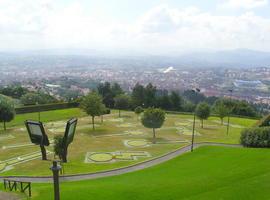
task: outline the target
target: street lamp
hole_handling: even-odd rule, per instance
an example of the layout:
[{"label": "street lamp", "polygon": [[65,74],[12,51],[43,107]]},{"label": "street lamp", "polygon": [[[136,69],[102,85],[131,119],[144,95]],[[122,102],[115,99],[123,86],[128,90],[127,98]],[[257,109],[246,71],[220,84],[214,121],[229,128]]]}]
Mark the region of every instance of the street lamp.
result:
[{"label": "street lamp", "polygon": [[[229,133],[229,129],[230,117],[230,113],[231,111],[229,106],[228,118],[227,125],[227,136]],[[230,102],[231,104],[231,99],[233,90],[231,89],[227,91],[231,92],[230,93],[229,100],[230,98]]]},{"label": "street lamp", "polygon": [[[194,109],[193,118],[193,126],[192,135],[191,148],[191,152],[193,152],[194,141],[195,133],[195,129],[196,115],[195,111]],[[201,90],[197,88],[192,90],[197,97],[197,93],[201,92],[199,91]]]},{"label": "street lamp", "polygon": [[61,170],[61,166],[58,165],[57,161],[53,161],[53,164],[51,168],[50,169],[52,170],[53,174],[54,190],[54,200],[60,200],[60,195],[59,180],[59,171]]},{"label": "street lamp", "polygon": [[40,112],[39,103],[37,101],[36,104],[38,111],[38,121],[40,121]]}]

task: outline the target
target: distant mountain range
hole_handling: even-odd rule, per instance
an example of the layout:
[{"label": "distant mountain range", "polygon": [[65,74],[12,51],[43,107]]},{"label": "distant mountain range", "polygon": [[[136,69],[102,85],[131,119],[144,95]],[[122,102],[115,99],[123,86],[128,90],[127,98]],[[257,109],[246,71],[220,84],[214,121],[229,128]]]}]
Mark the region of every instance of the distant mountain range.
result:
[{"label": "distant mountain range", "polygon": [[50,50],[22,51],[12,52],[0,52],[0,66],[16,65],[21,66],[36,66],[34,67],[43,66],[55,66],[60,65],[63,67],[75,66],[80,67],[96,65],[100,67],[104,66],[119,67],[132,67],[136,66],[141,67],[148,67],[152,68],[157,67],[164,67],[173,66],[174,68],[199,67],[214,67],[233,68],[266,67],[270,67],[270,52],[254,51],[255,50],[242,49],[223,51],[205,51],[180,54],[174,54],[163,56],[153,55],[127,51],[115,51],[117,52],[104,51],[104,52],[86,49],[52,49]]}]

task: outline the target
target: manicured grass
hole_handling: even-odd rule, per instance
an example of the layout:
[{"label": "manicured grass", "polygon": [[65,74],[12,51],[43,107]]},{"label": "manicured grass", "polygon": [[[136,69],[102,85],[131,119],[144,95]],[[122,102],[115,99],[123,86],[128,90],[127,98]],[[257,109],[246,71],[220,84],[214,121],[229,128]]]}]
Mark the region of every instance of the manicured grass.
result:
[{"label": "manicured grass", "polygon": [[[193,152],[185,154],[167,162],[154,167],[139,171],[118,176],[78,182],[67,182],[61,183],[61,198],[65,200],[72,200],[76,199],[85,200],[91,199],[100,200],[108,199],[113,200],[150,200],[148,199],[162,200],[166,199],[175,200],[183,199],[188,200],[207,200],[211,199],[236,200],[243,199],[248,200],[261,199],[270,199],[269,186],[270,188],[270,173],[269,169],[270,161],[270,149],[253,149],[241,148],[219,147],[201,147]],[[33,184],[34,195],[33,200],[45,200],[53,198],[53,184]]]},{"label": "manicured grass", "polygon": [[[65,166],[65,173],[69,174],[86,173],[117,168],[133,164],[159,156],[186,145],[191,141],[192,125],[193,116],[189,115],[167,114],[165,123],[161,129],[157,129],[157,144],[152,145],[152,130],[144,128],[133,112],[122,112],[122,117],[119,119],[117,111],[112,110],[112,114],[104,116],[104,122],[101,123],[100,118],[96,116],[96,130],[92,130],[91,118],[86,116],[79,108],[69,109],[44,112],[41,113],[41,120],[44,122],[45,128],[50,140],[57,134],[63,135],[67,118],[75,117],[79,118],[78,124],[73,143],[70,146],[68,152],[68,162]],[[28,144],[30,141],[23,123],[26,119],[37,119],[37,113],[31,113],[33,114],[17,115],[15,120],[10,123],[6,132],[2,131],[0,135],[0,162],[12,158],[40,150],[38,146],[22,146],[22,144]],[[231,123],[236,126],[230,128],[229,135],[226,135],[226,125],[221,126],[219,119],[215,117],[212,117],[204,122],[204,128],[200,128],[200,121],[196,119],[196,131],[195,142],[210,142],[239,143],[240,133],[244,127],[252,126],[257,121],[247,119],[231,118]],[[137,160],[123,161],[119,161],[107,163],[98,163],[90,164],[84,162],[88,152],[95,152],[99,153],[110,152],[115,152],[118,151],[141,151],[149,153],[150,157],[141,157]],[[1,171],[0,175],[49,175],[51,162],[42,161],[37,159],[32,161],[17,165],[13,169],[6,171]],[[126,141],[145,141],[146,145],[140,145],[134,146],[126,145]],[[1,148],[4,146],[19,146],[19,148]],[[46,149],[52,152],[54,148],[51,146]],[[8,136],[13,136],[13,139],[4,139]],[[48,157],[53,160],[53,153]],[[184,129],[186,133],[181,132]],[[185,141],[180,144],[179,141]]]},{"label": "manicured grass", "polygon": [[[70,108],[72,109],[67,109],[57,110],[42,112],[40,113],[41,119],[42,122],[46,122],[55,121],[59,120],[66,119],[76,116],[76,117],[80,117],[85,116],[85,114],[81,109],[77,108]],[[18,126],[22,126],[24,125],[24,121],[27,120],[31,119],[34,120],[38,120],[38,113],[29,113],[25,114],[20,114],[16,115],[14,120],[9,123],[7,123],[7,128]]]}]

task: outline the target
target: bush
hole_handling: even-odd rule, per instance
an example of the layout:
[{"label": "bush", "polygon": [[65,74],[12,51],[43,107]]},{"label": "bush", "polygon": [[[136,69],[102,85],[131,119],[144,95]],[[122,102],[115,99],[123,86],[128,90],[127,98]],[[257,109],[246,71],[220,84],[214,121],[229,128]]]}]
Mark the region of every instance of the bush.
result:
[{"label": "bush", "polygon": [[270,127],[257,127],[255,128],[251,128],[243,130],[241,134],[240,141],[241,144],[246,147],[258,147],[263,148],[261,147],[267,148],[265,147],[269,148],[270,146]]}]

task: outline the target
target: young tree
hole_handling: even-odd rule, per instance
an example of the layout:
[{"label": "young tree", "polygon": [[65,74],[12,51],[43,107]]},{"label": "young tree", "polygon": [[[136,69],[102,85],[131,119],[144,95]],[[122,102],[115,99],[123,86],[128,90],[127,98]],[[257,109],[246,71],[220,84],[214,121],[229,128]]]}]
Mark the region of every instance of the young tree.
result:
[{"label": "young tree", "polygon": [[165,112],[163,110],[156,108],[149,108],[144,111],[144,112],[141,120],[143,125],[148,128],[152,128],[153,130],[153,142],[155,145],[156,141],[156,134],[155,129],[158,128],[162,127],[163,124],[165,120]]},{"label": "young tree", "polygon": [[119,111],[119,117],[121,117],[121,110],[128,109],[130,104],[130,100],[129,96],[123,94],[121,95],[120,95],[116,97],[115,96],[114,102],[115,100],[115,109],[116,107]]},{"label": "young tree", "polygon": [[81,105],[82,109],[89,115],[93,118],[92,119],[93,130],[95,130],[95,118],[96,116],[100,116],[103,110],[104,106],[102,102],[102,97],[95,92],[91,92],[93,93],[90,93],[82,100]]},{"label": "young tree", "polygon": [[210,107],[207,103],[203,102],[201,103],[199,103],[196,108],[195,113],[197,117],[201,120],[201,126],[203,129],[203,120],[209,119],[208,118],[210,115]]},{"label": "young tree", "polygon": [[15,115],[15,111],[14,106],[7,100],[3,100],[3,98],[0,102],[0,122],[3,122],[4,126],[4,130],[6,130],[6,122],[9,122],[14,119]]},{"label": "young tree", "polygon": [[229,111],[225,104],[224,103],[221,99],[217,100],[216,100],[214,104],[213,109],[214,113],[216,113],[220,119],[221,120],[221,124],[223,125],[223,121],[224,117],[226,117],[228,115]]},{"label": "young tree", "polygon": [[137,116],[137,119],[139,119],[139,115],[144,111],[142,107],[141,106],[137,106],[139,107],[136,107],[134,111]]}]

